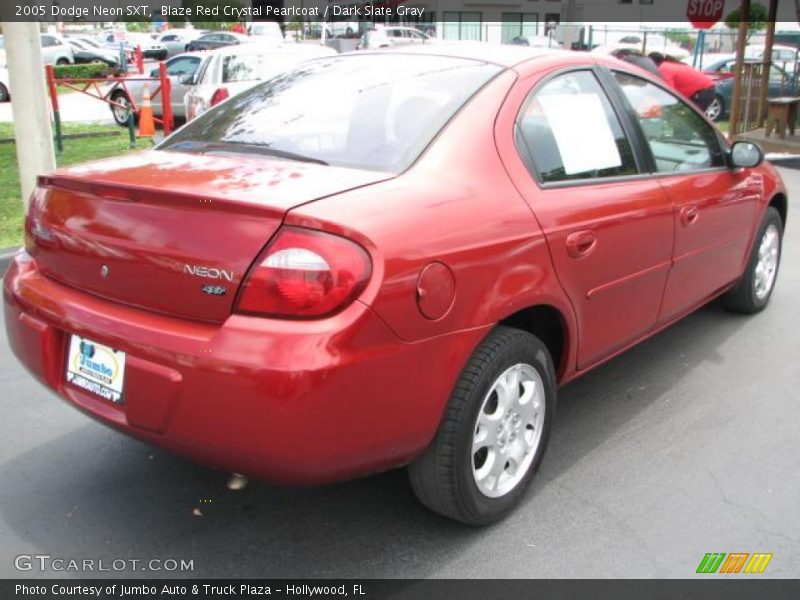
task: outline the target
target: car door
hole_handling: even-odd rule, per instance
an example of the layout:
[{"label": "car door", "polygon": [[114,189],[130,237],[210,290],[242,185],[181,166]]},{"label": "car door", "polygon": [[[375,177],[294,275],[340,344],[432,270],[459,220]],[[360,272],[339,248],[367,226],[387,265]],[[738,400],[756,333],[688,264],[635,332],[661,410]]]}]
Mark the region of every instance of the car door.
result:
[{"label": "car door", "polygon": [[174,116],[181,117],[185,116],[185,110],[184,99],[190,88],[191,87],[180,81],[186,76],[190,75],[194,76],[201,62],[200,56],[180,56],[167,61],[167,73],[170,78],[171,86],[170,99]]},{"label": "car door", "polygon": [[671,268],[659,321],[667,322],[697,306],[732,282],[741,274],[756,216],[761,182],[749,169],[728,169],[725,145],[717,131],[692,107],[666,89],[629,73],[616,72],[615,77],[633,112],[644,135],[659,182],[672,203],[675,234],[675,242]]},{"label": "car door", "polygon": [[535,86],[521,106],[516,122],[516,146],[528,168],[532,186],[523,181],[519,187],[533,211],[546,237],[558,279],[572,302],[578,322],[578,369],[584,369],[600,361],[646,334],[656,325],[671,259],[674,230],[671,205],[658,181],[643,173],[643,156],[624,114],[620,114],[619,99],[612,102],[598,79],[599,71],[584,67],[560,74]]}]

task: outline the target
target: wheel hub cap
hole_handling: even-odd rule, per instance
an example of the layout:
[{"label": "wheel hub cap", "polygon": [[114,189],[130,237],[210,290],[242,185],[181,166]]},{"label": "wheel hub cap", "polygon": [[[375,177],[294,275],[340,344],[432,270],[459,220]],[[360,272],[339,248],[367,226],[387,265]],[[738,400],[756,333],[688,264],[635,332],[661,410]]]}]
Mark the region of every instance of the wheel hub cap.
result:
[{"label": "wheel hub cap", "polygon": [[754,293],[759,300],[763,300],[770,292],[774,284],[779,261],[780,244],[779,233],[776,226],[772,224],[765,231],[760,243],[758,253],[758,259],[755,270],[754,285]]},{"label": "wheel hub cap", "polygon": [[545,400],[542,380],[537,370],[526,364],[518,364],[508,369],[495,380],[483,402],[477,418],[472,446],[472,467],[474,480],[480,492],[487,497],[495,498],[503,496],[513,490],[525,476],[533,461],[540,442],[544,420]]}]

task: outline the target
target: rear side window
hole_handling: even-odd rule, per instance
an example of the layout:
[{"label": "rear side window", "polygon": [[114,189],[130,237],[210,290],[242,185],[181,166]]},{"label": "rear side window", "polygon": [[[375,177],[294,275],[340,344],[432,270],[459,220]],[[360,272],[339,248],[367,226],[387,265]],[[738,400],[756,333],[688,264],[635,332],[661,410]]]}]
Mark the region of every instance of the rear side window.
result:
[{"label": "rear side window", "polygon": [[592,72],[588,71],[574,71],[556,77],[535,89],[524,103],[517,122],[516,140],[519,151],[532,159],[532,166],[542,183],[629,175],[638,173],[633,151],[609,100]]},{"label": "rear side window", "polygon": [[[186,152],[248,153],[309,160],[333,165],[394,172],[404,171],[411,164],[461,106],[503,68],[474,60],[445,57],[366,53],[362,55],[317,59],[303,64],[232,98],[185,125],[159,147]],[[228,77],[234,73],[228,63]]]}]

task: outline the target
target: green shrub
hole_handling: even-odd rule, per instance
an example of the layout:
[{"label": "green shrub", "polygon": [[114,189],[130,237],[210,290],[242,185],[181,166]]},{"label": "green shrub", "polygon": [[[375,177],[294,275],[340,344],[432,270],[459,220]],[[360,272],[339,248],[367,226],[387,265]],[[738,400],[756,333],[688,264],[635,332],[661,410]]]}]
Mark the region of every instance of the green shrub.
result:
[{"label": "green shrub", "polygon": [[102,78],[112,73],[112,69],[106,65],[101,63],[91,63],[87,64],[63,65],[56,65],[54,69],[55,79],[79,79]]}]

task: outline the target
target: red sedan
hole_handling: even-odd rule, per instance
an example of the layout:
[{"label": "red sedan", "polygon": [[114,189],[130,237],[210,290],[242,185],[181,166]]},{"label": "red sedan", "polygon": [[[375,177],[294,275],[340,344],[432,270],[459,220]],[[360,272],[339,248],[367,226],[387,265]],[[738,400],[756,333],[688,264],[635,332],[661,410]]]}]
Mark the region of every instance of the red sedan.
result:
[{"label": "red sedan", "polygon": [[657,80],[627,63],[588,54],[481,45],[414,48],[319,59],[234,97],[174,133],[153,151],[62,170],[40,178],[26,223],[26,249],[14,261],[4,280],[6,326],[12,349],[34,376],[87,414],[130,435],[219,468],[289,484],[320,484],[407,465],[414,490],[427,507],[463,522],[481,524],[497,520],[520,499],[542,459],[555,415],[556,389],[719,296],[736,312],[754,313],[766,307],[776,280],[788,199],[779,176],[752,143],[728,144],[705,117]]}]

